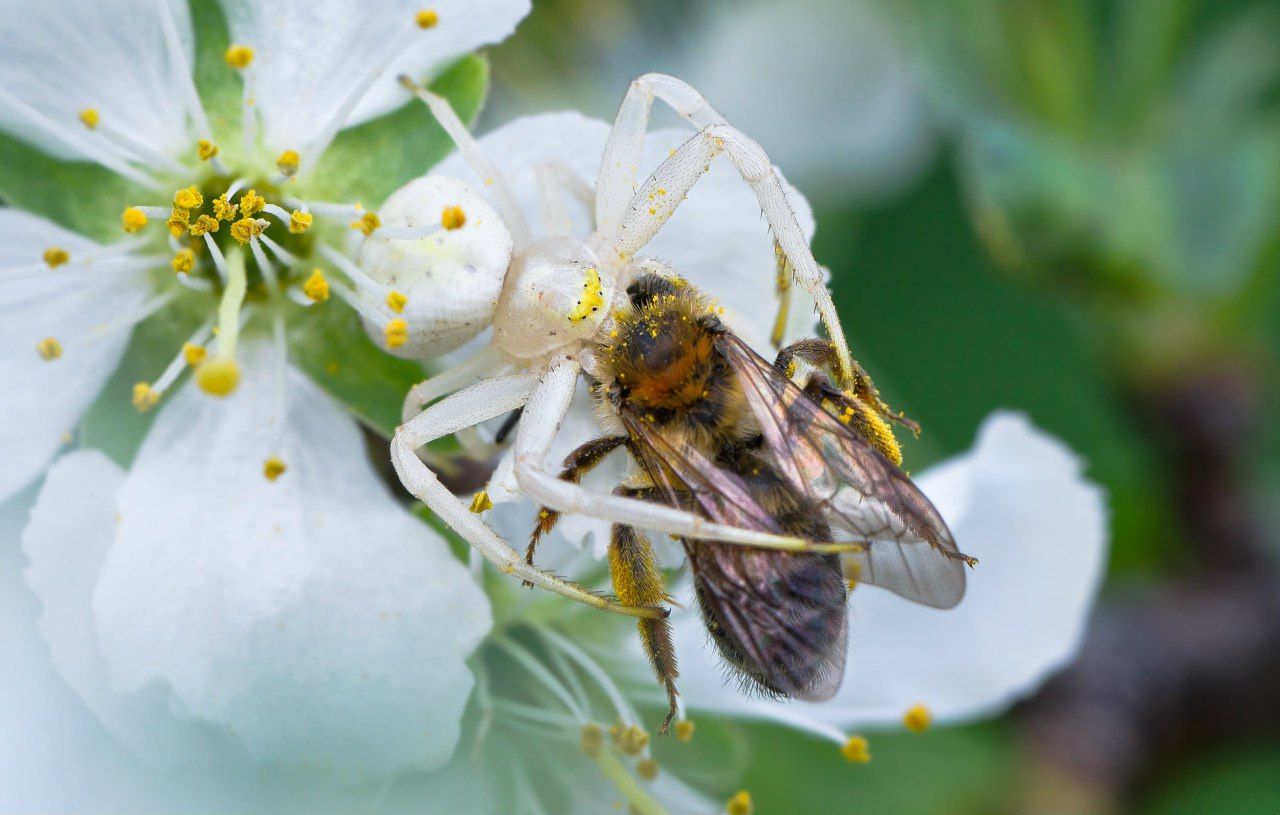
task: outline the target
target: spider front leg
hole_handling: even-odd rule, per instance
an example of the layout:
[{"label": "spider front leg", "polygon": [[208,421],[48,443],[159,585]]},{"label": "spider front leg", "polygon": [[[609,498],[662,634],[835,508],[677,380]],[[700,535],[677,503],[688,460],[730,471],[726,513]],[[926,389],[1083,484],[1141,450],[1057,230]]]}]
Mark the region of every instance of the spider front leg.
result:
[{"label": "spider front leg", "polygon": [[417,449],[431,441],[523,406],[537,383],[537,376],[525,374],[487,380],[436,403],[397,429],[391,445],[392,462],[404,486],[483,556],[503,571],[590,606],[631,616],[657,618],[665,615],[661,609],[628,607],[594,593],[576,584],[554,576],[530,566],[464,503],[450,493],[418,457]]}]

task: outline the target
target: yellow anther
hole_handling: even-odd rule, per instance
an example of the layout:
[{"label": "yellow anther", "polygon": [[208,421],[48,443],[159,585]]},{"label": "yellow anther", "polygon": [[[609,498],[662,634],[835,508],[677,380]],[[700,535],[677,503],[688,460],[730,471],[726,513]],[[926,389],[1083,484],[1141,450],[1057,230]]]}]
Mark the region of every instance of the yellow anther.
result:
[{"label": "yellow anther", "polygon": [[173,197],[173,203],[175,207],[180,207],[187,210],[198,209],[203,205],[203,197],[196,186],[189,187],[176,191]]},{"label": "yellow anther", "polygon": [[274,481],[285,472],[287,468],[284,462],[279,457],[270,457],[263,463],[263,474],[267,480]]},{"label": "yellow anther", "polygon": [[133,386],[132,395],[132,404],[139,412],[145,412],[155,406],[159,402],[161,394],[153,389],[148,382],[138,382]]},{"label": "yellow anther", "polygon": [[366,212],[357,219],[349,224],[351,228],[363,232],[366,236],[370,235],[381,226],[381,221],[377,214],[373,212]]},{"label": "yellow anther", "polygon": [[636,766],[636,772],[643,780],[652,781],[657,777],[659,769],[657,762],[651,758],[646,758],[638,762]]},{"label": "yellow anther", "polygon": [[193,270],[195,261],[195,255],[193,250],[185,247],[174,254],[171,263],[172,268],[175,273],[189,273]]},{"label": "yellow anther", "polygon": [[195,379],[198,386],[208,394],[221,397],[228,395],[234,391],[238,384],[240,376],[238,366],[234,359],[216,357],[205,361],[196,368]]},{"label": "yellow anther", "polygon": [[148,223],[148,218],[139,207],[127,207],[122,214],[122,222],[123,228],[126,233],[135,233],[144,227]]},{"label": "yellow anther", "polygon": [[212,203],[214,215],[218,220],[229,221],[236,217],[239,208],[239,204],[228,201],[225,193],[214,199]]},{"label": "yellow anther", "polygon": [[426,30],[432,28],[438,24],[439,16],[435,10],[431,9],[425,9],[416,13],[415,18],[415,22],[419,28]]},{"label": "yellow anther", "polygon": [[466,224],[466,215],[464,210],[460,206],[454,205],[443,208],[441,219],[442,226],[447,230],[455,230],[460,228]]},{"label": "yellow anther", "polygon": [[212,216],[203,213],[195,222],[190,224],[188,228],[189,232],[192,236],[199,237],[209,233],[217,233],[220,227],[220,222]]},{"label": "yellow anther", "polygon": [[68,252],[60,247],[53,246],[48,248],[44,251],[42,256],[44,261],[49,268],[55,268],[66,263],[70,260],[70,256]]},{"label": "yellow anther", "polygon": [[283,151],[276,161],[277,168],[282,175],[287,178],[291,178],[295,176],[300,166],[300,155],[295,151],[291,149]]},{"label": "yellow anther", "polygon": [[266,202],[264,198],[256,193],[256,189],[251,189],[242,195],[239,202],[240,212],[243,217],[250,217],[262,211]]},{"label": "yellow anther", "polygon": [[404,345],[407,341],[407,323],[402,319],[393,319],[385,325],[384,332],[387,347],[391,349],[398,348]]},{"label": "yellow anther", "polygon": [[479,514],[493,508],[493,504],[486,491],[481,490],[475,494],[470,505],[470,513]]},{"label": "yellow anther", "polygon": [[329,297],[329,285],[321,270],[315,267],[303,285],[303,291],[306,296],[314,302],[321,302],[326,301]]},{"label": "yellow anther", "polygon": [[592,723],[587,723],[582,728],[580,736],[580,745],[584,752],[593,756],[597,755],[604,745],[604,732],[598,724]]},{"label": "yellow anther", "polygon": [[841,748],[841,754],[848,761],[852,763],[866,763],[870,761],[871,757],[869,750],[869,743],[865,737],[858,735],[852,735]]},{"label": "yellow anther", "polygon": [[917,733],[921,732],[929,728],[932,721],[932,717],[928,708],[923,704],[916,704],[907,710],[903,717],[903,724],[909,731]]},{"label": "yellow anther", "polygon": [[247,244],[253,238],[260,234],[263,230],[263,225],[257,220],[251,217],[245,217],[231,225],[230,232],[233,238],[243,244]]},{"label": "yellow anther", "polygon": [[299,234],[305,232],[312,226],[314,219],[313,214],[294,209],[291,214],[289,228],[290,232],[294,234]]},{"label": "yellow anther", "polygon": [[687,743],[692,740],[695,730],[695,722],[685,719],[677,722],[675,728],[675,737],[681,742]]},{"label": "yellow anther", "polygon": [[78,116],[83,125],[90,130],[95,130],[98,126],[100,122],[100,112],[95,108],[85,108],[79,112]]},{"label": "yellow anther", "polygon": [[58,359],[62,356],[63,350],[61,343],[55,338],[51,336],[45,338],[37,343],[36,348],[39,355],[43,360],[50,361]]},{"label": "yellow anther", "polygon": [[193,368],[197,367],[204,362],[207,356],[207,350],[205,347],[191,343],[185,343],[182,350],[184,358],[187,364]]},{"label": "yellow anther", "polygon": [[622,730],[618,738],[619,749],[625,754],[631,756],[639,755],[649,743],[649,734],[637,725],[630,725]]},{"label": "yellow anther", "polygon": [[593,267],[586,270],[582,297],[578,300],[574,309],[569,313],[568,318],[571,322],[578,323],[604,306],[603,290],[600,277],[597,269]]},{"label": "yellow anther", "polygon": [[403,294],[397,291],[390,291],[386,298],[386,304],[394,313],[402,313],[407,302],[407,297]]},{"label": "yellow anther", "polygon": [[165,223],[173,237],[179,237],[188,230],[190,214],[189,210],[176,206],[172,208],[170,217]]},{"label": "yellow anther", "polygon": [[227,64],[231,67],[242,70],[246,68],[252,63],[254,56],[254,51],[250,46],[232,44],[224,53],[224,58]]},{"label": "yellow anther", "polygon": [[752,815],[754,810],[752,800],[750,794],[744,790],[738,792],[726,802],[726,811],[727,815]]},{"label": "yellow anther", "polygon": [[203,161],[207,161],[214,157],[218,154],[219,150],[218,146],[214,143],[205,139],[200,139],[197,143],[197,154],[199,159]]}]

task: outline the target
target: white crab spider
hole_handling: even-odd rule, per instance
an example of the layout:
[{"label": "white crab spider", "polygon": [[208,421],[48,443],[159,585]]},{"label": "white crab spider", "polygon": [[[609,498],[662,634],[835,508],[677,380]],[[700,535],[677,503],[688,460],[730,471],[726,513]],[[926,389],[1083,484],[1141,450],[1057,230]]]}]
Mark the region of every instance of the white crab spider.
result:
[{"label": "white crab spider", "polygon": [[[682,537],[789,550],[813,548],[807,541],[713,523],[692,513],[641,500],[596,491],[559,479],[542,464],[569,408],[581,368],[581,356],[612,323],[613,306],[636,274],[657,262],[637,257],[720,152],[726,153],[755,194],[778,247],[791,266],[795,281],[813,297],[821,319],[838,352],[843,374],[851,376],[853,364],[826,284],[771,161],[757,143],[730,126],[694,88],[673,77],[651,73],[633,81],[623,99],[604,151],[593,202],[590,189],[562,166],[539,166],[539,192],[551,236],[534,242],[512,191],[445,100],[405,82],[432,110],[472,169],[493,188],[497,211],[511,245],[501,247],[502,267],[479,270],[501,286],[492,315],[493,341],[469,359],[413,388],[406,399],[406,422],[396,430],[391,447],[392,462],[404,486],[482,555],[505,572],[594,607],[640,617],[662,616],[660,609],[628,607],[531,566],[464,503],[450,492],[417,455],[423,445],[523,407],[513,448],[498,468],[512,468],[521,492],[532,501],[563,513],[575,513]],[[640,156],[655,96],[700,129],[637,187]],[[585,241],[573,237],[561,197],[565,190],[594,205],[595,229]],[[445,351],[467,338],[460,332],[445,339]],[[666,206],[653,206],[659,193]]]}]

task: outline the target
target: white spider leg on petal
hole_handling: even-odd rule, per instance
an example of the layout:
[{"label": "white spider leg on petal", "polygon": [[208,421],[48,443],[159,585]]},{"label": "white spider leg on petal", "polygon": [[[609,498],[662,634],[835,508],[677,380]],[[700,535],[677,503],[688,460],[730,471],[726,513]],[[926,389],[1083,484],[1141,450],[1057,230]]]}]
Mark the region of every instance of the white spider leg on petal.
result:
[{"label": "white spider leg on petal", "polygon": [[[150,0],[144,4],[79,0],[33,3],[17,0],[0,0],[0,17],[6,22],[0,29],[0,88],[81,140],[97,143],[113,156],[122,154],[99,134],[86,129],[78,115],[85,109],[97,110],[102,125],[158,153],[173,157],[193,144],[186,128],[185,79],[170,61],[162,31],[162,4],[167,3],[190,66],[194,49],[188,5],[180,0]],[[0,101],[0,128],[59,158],[71,160],[93,159],[93,155],[61,138],[52,138],[48,131],[14,108]]]},{"label": "white spider leg on petal", "polygon": [[[395,80],[402,73],[418,78],[437,72],[462,55],[507,38],[530,9],[529,0],[389,0],[373,4],[360,0],[323,0],[302,4],[272,0],[220,0],[227,15],[233,41],[255,48],[256,102],[263,121],[263,139],[269,150],[304,149],[317,137],[387,54],[386,49],[407,34],[415,39],[377,78],[343,124],[353,126],[395,109],[410,98]],[[427,9],[437,12],[438,20],[432,28],[420,31],[415,24],[415,13]]]},{"label": "white spider leg on petal", "polygon": [[[61,266],[21,280],[2,281],[3,270],[41,262],[43,251],[56,246],[69,252],[71,263],[100,246],[46,220],[12,209],[0,209],[0,380],[7,384],[0,392],[0,448],[5,452],[0,464],[0,501],[34,479],[49,463],[116,368],[130,337],[127,331],[116,332],[90,342],[94,327],[137,310],[150,291],[144,276],[109,273],[95,279],[92,275],[68,274],[69,266]],[[61,358],[45,361],[37,352],[37,344],[51,336],[63,346]]]},{"label": "white spider leg on petal", "polygon": [[[174,711],[233,736],[252,759],[294,766],[342,768],[340,775],[380,775],[406,767],[431,768],[444,764],[454,748],[473,678],[464,661],[491,626],[488,602],[440,537],[400,508],[370,466],[354,421],[299,373],[288,371],[286,421],[283,436],[261,418],[272,413],[276,397],[268,343],[250,341],[240,351],[243,381],[227,400],[209,399],[190,384],[162,409],[119,493],[120,522],[92,599],[99,639],[115,691],[135,694],[157,683],[170,689]],[[263,461],[277,453],[288,469],[273,482],[263,477]]]},{"label": "white spider leg on petal", "polygon": [[1082,462],[1059,441],[1038,430],[1021,414],[997,413],[987,419],[972,450],[922,474],[916,481],[938,505],[964,551],[979,558],[964,601],[954,610],[940,611],[909,603],[885,591],[860,585],[852,595],[849,658],[845,681],[837,696],[825,703],[774,702],[737,693],[723,683],[724,673],[695,610],[678,611],[673,617],[681,669],[680,689],[689,708],[777,720],[822,734],[834,726],[847,728],[898,723],[909,706],[923,702],[939,722],[958,722],[996,714],[1032,692],[1070,659],[1077,649],[1103,575],[1108,544],[1108,518],[1103,491],[1081,475]]}]

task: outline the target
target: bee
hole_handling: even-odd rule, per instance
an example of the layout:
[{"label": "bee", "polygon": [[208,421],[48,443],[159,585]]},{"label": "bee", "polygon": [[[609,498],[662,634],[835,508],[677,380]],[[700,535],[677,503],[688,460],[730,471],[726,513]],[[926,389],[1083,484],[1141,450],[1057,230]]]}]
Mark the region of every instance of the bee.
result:
[{"label": "bee", "polygon": [[[612,432],[581,445],[567,457],[559,477],[575,483],[614,450],[626,449],[632,466],[616,493],[691,511],[719,523],[799,537],[814,543],[811,551],[784,551],[681,538],[703,621],[720,654],[746,688],[771,696],[820,701],[834,696],[843,678],[847,637],[846,599],[854,581],[880,585],[916,602],[940,608],[952,608],[964,595],[966,562],[938,511],[899,467],[902,458],[891,425],[915,426],[885,406],[869,377],[859,368],[848,388],[837,385],[835,346],[821,339],[802,340],[782,349],[770,364],[727,327],[708,296],[656,263],[627,288],[629,305],[614,315],[615,324],[584,362],[601,425]],[[610,575],[619,601],[629,605],[659,607],[670,600],[648,539],[631,526],[613,524],[609,548]],[[677,664],[667,619],[639,619],[640,638],[670,704],[663,733],[677,710]],[[554,528],[558,513],[542,508],[525,556],[531,564],[540,538]]]}]

